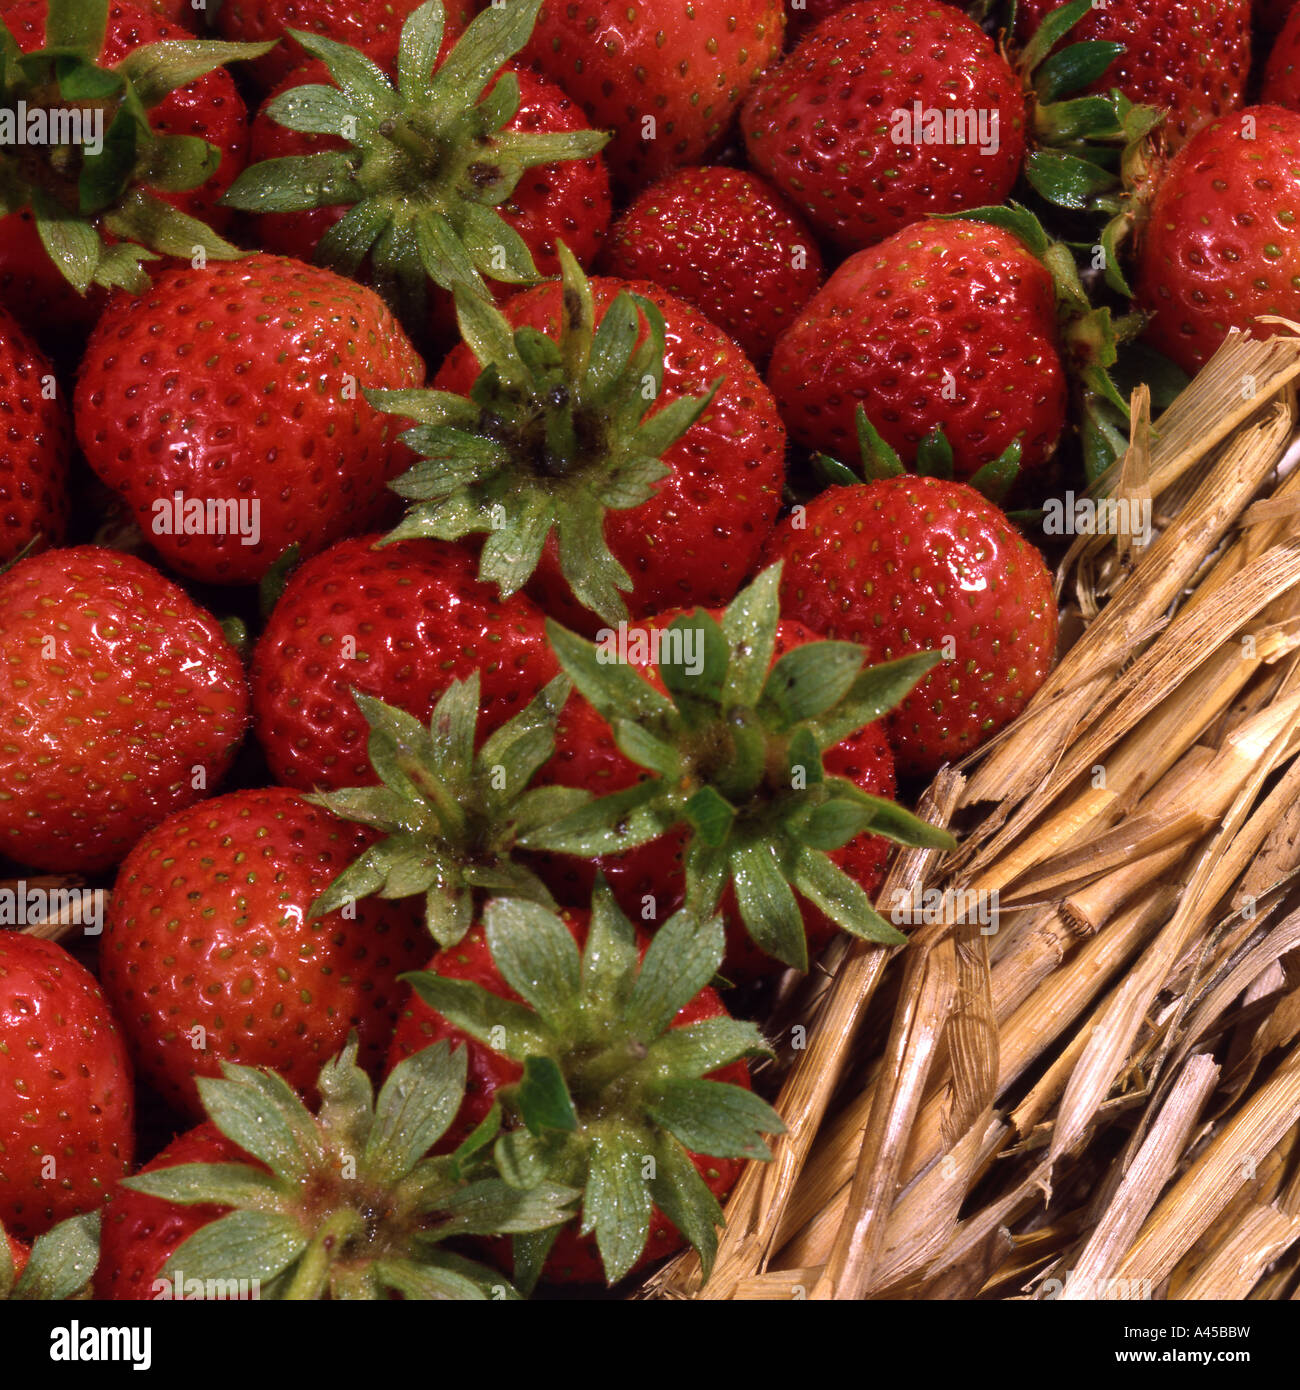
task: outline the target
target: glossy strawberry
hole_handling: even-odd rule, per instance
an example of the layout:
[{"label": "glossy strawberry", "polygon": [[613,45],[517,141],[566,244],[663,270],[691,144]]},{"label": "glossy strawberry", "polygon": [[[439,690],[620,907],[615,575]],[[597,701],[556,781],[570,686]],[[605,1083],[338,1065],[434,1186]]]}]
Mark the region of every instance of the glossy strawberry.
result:
[{"label": "glossy strawberry", "polygon": [[1032,470],[1052,455],[1065,422],[1068,392],[1058,344],[1055,293],[1051,274],[1017,237],[1002,229],[964,220],[921,222],[846,260],[776,345],[767,376],[790,434],[802,444],[840,458],[855,449],[855,413],[860,403],[880,435],[910,464],[926,435],[939,426],[951,444],[957,477],[967,478],[1019,440],[1022,468]]},{"label": "glossy strawberry", "polygon": [[613,227],[603,263],[611,273],[628,280],[649,281],[696,306],[734,338],[755,362],[765,362],[775,341],[823,282],[822,257],[809,227],[778,193],[756,176],[740,170],[718,167],[680,170],[639,194]]},{"label": "glossy strawberry", "polygon": [[20,862],[60,872],[101,870],[117,863],[147,829],[213,790],[227,771],[246,728],[248,698],[242,663],[214,620],[168,579],[133,556],[93,547],[49,551],[21,561],[0,578],[0,851]]},{"label": "glossy strawberry", "polygon": [[294,543],[308,557],[345,535],[375,527],[389,502],[385,484],[407,461],[396,422],[372,408],[363,394],[369,387],[416,387],[423,380],[423,364],[390,312],[375,293],[330,271],[275,256],[257,255],[236,263],[163,270],[146,296],[118,298],[95,329],[81,370],[75,404],[78,439],[90,465],[129,504],[142,530],[170,566],[191,577],[219,583],[253,583]]},{"label": "glossy strawberry", "polygon": [[[1164,131],[1175,148],[1205,124],[1242,106],[1251,63],[1251,0],[1127,0],[1122,4],[1094,4],[1071,32],[1073,41],[1121,44],[1122,50],[1088,90],[1100,94],[1117,87],[1130,101],[1168,111]],[[1058,0],[1023,0],[1017,14],[1018,29],[1025,38],[1033,35],[1048,14],[1058,9]]]},{"label": "glossy strawberry", "polygon": [[1057,614],[1050,576],[1040,555],[995,506],[966,485],[937,478],[901,476],[825,491],[779,527],[768,553],[782,563],[781,612],[828,637],[862,644],[872,661],[889,661],[920,650],[941,653],[945,659],[924,677],[888,717],[888,732],[900,770],[924,776],[972,751],[1019,713],[1046,677],[1056,652]]},{"label": "glossy strawberry", "polygon": [[1166,166],[1144,219],[1139,223],[1135,289],[1140,306],[1152,315],[1146,339],[1187,371],[1195,372],[1220,345],[1231,328],[1248,329],[1257,337],[1269,337],[1277,328],[1256,322],[1258,315],[1300,318],[1300,248],[1292,226],[1300,203],[1300,114],[1277,106],[1257,106],[1217,122],[1195,135]]},{"label": "glossy strawberry", "polygon": [[[743,107],[740,126],[751,165],[793,201],[820,232],[845,251],[872,245],[925,215],[1002,203],[1017,178],[1025,149],[1025,107],[1018,77],[979,27],[955,8],[934,0],[866,0],[837,10],[759,81]],[[965,132],[965,143],[930,143],[916,114],[929,110],[968,112],[986,127]]]},{"label": "glossy strawberry", "polygon": [[0,565],[12,559],[39,538],[41,547],[62,542],[68,515],[68,471],[72,445],[71,417],[50,364],[12,315],[0,308]]},{"label": "glossy strawberry", "polygon": [[[559,918],[529,903],[498,901],[458,946],[435,955],[427,971],[411,978],[415,996],[393,1038],[393,1063],[440,1042],[464,1045],[469,1053],[467,1096],[441,1147],[450,1149],[484,1120],[496,1101],[504,1106],[514,1152],[528,1155],[555,1182],[585,1191],[582,1218],[531,1244],[515,1239],[516,1280],[526,1287],[538,1274],[554,1283],[613,1282],[692,1241],[709,1267],[721,1213],[716,1202],[735,1185],[746,1157],[769,1157],[758,1133],[779,1131],[780,1119],[752,1094],[744,1056],[764,1049],[754,1025],[733,1022],[707,981],[722,955],[721,924],[698,924],[683,913],[665,925],[652,943],[637,935],[605,895],[591,914],[575,913]],[[684,1124],[687,1096],[712,1110],[709,1123]],[[654,1157],[658,1176],[649,1179],[635,1154]],[[554,1122],[549,1131],[533,1127],[544,1106]],[[685,1029],[701,1045],[690,1058],[682,1035]],[[493,1024],[505,1016],[519,1021],[494,1035]],[[683,1137],[693,1131],[706,1154],[693,1150]]]},{"label": "glossy strawberry", "polygon": [[278,782],[306,790],[358,786],[378,781],[367,756],[368,727],[350,692],[359,689],[426,721],[450,682],[479,671],[483,703],[477,729],[482,738],[520,711],[559,669],[547,642],[540,610],[522,593],[506,599],[476,578],[477,561],[469,551],[446,541],[409,541],[376,550],[374,536],[343,541],[299,568],[275,607],[254,657],[252,672],[255,729]]},{"label": "glossy strawberry", "polygon": [[545,0],[526,54],[584,107],[594,126],[614,132],[607,154],[616,182],[628,189],[639,187],[672,169],[700,162],[721,146],[743,94],[781,51],[783,17],[781,0],[697,0],[685,5],[668,0],[629,5],[622,0]]},{"label": "glossy strawberry", "polygon": [[310,1088],[323,1061],[357,1029],[366,1065],[383,1055],[397,1010],[396,977],[426,956],[429,942],[408,907],[373,901],[322,917],[309,916],[314,900],[371,836],[357,826],[343,823],[284,788],[231,793],[171,818],[142,839],[119,870],[101,946],[101,978],[125,1029],[141,1073],[181,1112],[199,1114],[195,1077],[219,1075],[223,1059],[276,1068],[300,1091]]},{"label": "glossy strawberry", "polygon": [[4,1081],[0,1088],[0,1221],[9,1234],[28,1242],[65,1218],[101,1207],[113,1182],[128,1173],[134,1150],[132,1074],[121,1032],[94,977],[58,944],[14,931],[0,931],[0,1052]]}]

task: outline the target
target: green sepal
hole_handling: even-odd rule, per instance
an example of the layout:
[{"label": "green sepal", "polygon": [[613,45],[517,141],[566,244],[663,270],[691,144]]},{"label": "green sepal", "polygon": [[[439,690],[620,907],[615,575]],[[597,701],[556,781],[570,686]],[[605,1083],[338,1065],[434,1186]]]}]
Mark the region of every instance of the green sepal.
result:
[{"label": "green sepal", "polygon": [[23,1275],[15,1280],[11,1253],[5,1229],[0,1225],[0,1300],[53,1302],[69,1300],[86,1292],[99,1260],[101,1214],[96,1211],[65,1219],[35,1239]]}]

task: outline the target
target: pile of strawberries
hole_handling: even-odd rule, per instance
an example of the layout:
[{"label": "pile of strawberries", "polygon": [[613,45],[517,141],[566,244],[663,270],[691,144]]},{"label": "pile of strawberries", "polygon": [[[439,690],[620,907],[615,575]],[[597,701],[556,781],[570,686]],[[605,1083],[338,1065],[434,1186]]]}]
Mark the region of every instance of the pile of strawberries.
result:
[{"label": "pile of strawberries", "polygon": [[[1058,615],[1036,520],[1049,496],[1100,487],[1127,440],[1127,391],[1143,380],[1164,400],[1237,328],[1274,332],[1259,316],[1300,317],[1300,11],[1236,0],[1028,0],[1013,14],[928,0],[718,0],[223,0],[210,37],[189,0],[0,0],[0,1298],[498,1298],[550,1283],[615,1284],[689,1242],[710,1263],[728,1191],[782,1123],[750,1080],[775,979],[808,967],[840,930],[880,943],[905,939],[874,903],[894,845],[952,846],[899,803],[1014,720],[1051,669]],[[48,923],[59,900],[81,913],[57,945]]]}]

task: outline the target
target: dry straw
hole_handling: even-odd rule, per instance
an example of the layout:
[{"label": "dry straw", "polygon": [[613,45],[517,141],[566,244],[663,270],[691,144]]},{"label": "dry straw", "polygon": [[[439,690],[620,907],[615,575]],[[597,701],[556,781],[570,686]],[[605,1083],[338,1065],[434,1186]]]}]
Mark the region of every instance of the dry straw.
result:
[{"label": "dry straw", "polygon": [[1153,422],[1144,390],[1134,395],[1132,446],[1101,487],[1115,500],[1150,506],[1152,532],[1078,536],[1057,575],[1069,647],[1024,715],[969,766],[939,774],[920,812],[959,833],[958,851],[901,853],[880,900],[917,885],[947,892],[945,920],[916,928],[902,949],[840,942],[770,1024],[779,1045],[801,1021],[807,1046],[782,1053],[778,1105],[788,1125],[771,1165],[751,1165],[730,1201],[718,1259],[706,1283],[696,1257],[683,1255],[655,1274],[638,1296],[719,1299],[862,1298],[1300,1298],[1300,511],[1300,473],[1279,468],[1297,431],[1300,328],[1280,323],[1278,335],[1260,342],[1235,333],[1176,401]]}]

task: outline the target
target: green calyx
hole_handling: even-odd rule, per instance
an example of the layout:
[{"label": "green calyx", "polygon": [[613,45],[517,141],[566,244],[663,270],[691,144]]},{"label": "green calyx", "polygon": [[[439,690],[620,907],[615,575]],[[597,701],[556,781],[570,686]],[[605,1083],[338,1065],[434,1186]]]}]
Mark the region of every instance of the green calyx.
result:
[{"label": "green calyx", "polygon": [[702,917],[714,912],[728,883],[733,885],[744,926],[763,951],[796,968],[807,969],[807,944],[796,890],[849,932],[873,941],[896,943],[905,938],[874,910],[863,888],[831,861],[828,853],[867,831],[902,844],[953,848],[951,837],[899,807],[823,770],[822,754],[892,709],[941,658],[930,651],[865,669],[863,648],[847,642],[817,641],[787,652],[772,665],[779,615],[779,564],[766,571],[727,608],[720,623],[701,610],[677,618],[658,636],[658,669],[666,694],[621,660],[609,641],[593,644],[551,622],[551,643],[577,689],[609,723],[621,751],[651,774],[630,789],[594,800],[559,822],[538,827],[518,837],[521,847],[590,857],[618,853],[685,826],[690,837],[685,862],[688,907]]},{"label": "green calyx", "polygon": [[440,698],[427,727],[412,716],[377,699],[354,692],[354,698],[370,726],[369,758],[382,784],[308,796],[308,800],[344,818],[373,827],[383,833],[313,904],[312,916],[322,916],[372,894],[389,900],[423,895],[427,928],[442,947],[460,942],[486,895],[509,895],[551,905],[552,899],[539,877],[511,857],[516,843],[531,830],[573,813],[590,799],[589,794],[572,788],[528,788],[536,772],[553,754],[555,722],[571,687],[562,675],[548,684],[525,709],[474,749],[479,703],[478,672],[451,684]]},{"label": "green calyx", "polygon": [[609,305],[597,329],[591,285],[566,247],[561,246],[563,313],[558,341],[527,326],[514,330],[496,307],[462,292],[456,298],[461,334],[483,369],[469,397],[429,390],[366,392],[374,406],[418,422],[401,438],[424,459],[390,486],[412,504],[405,519],[385,540],[425,537],[456,539],[484,532],[479,575],[508,595],[520,589],[534,572],[548,536],[555,534],[562,573],[578,600],[610,623],[628,616],[622,594],[633,582],[605,543],[604,512],[632,508],[650,499],[669,470],[661,457],[705,412],[722,382],[720,377],[702,396],[681,396],[650,414],[664,386],[665,323],[657,307],[643,296],[622,292]]},{"label": "green calyx", "polygon": [[198,1081],[202,1103],[218,1129],[255,1161],[181,1165],[138,1175],[125,1186],[179,1205],[219,1204],[233,1210],[192,1234],[173,1254],[159,1276],[197,1282],[258,1280],[260,1297],[289,1301],[387,1298],[475,1300],[518,1296],[499,1274],[442,1247],[453,1237],[535,1232],[564,1222],[577,1193],[543,1180],[527,1188],[502,1181],[485,1153],[493,1134],[476,1132],[454,1155],[426,1157],[456,1116],[464,1097],[468,1054],[442,1043],[414,1055],[394,1068],[376,1098],[369,1078],[357,1065],[355,1039],[320,1072],[320,1110],[313,1116],[284,1079],[272,1072],[223,1063],[224,1078]]},{"label": "green calyx", "polygon": [[96,1270],[99,1254],[100,1213],[92,1212],[67,1219],[36,1239],[22,1275],[16,1278],[11,1248],[4,1227],[0,1224],[0,1300],[57,1301],[89,1296],[89,1283]]},{"label": "green calyx", "polygon": [[429,282],[489,297],[484,278],[519,285],[540,278],[525,242],[498,212],[528,168],[595,156],[609,138],[604,132],[519,132],[506,129],[521,104],[517,77],[498,72],[528,41],[542,0],[506,0],[479,13],[435,72],[446,18],[441,0],[427,0],[403,24],[396,82],[355,49],[309,32],[289,31],[302,48],[325,63],[337,86],[315,84],[289,89],[272,102],[267,113],[288,130],[338,136],[348,149],[267,160],[244,171],[225,197],[228,205],[253,213],[291,212],[324,206],[349,205],[351,210],[321,239],[316,260],[346,275],[354,277],[368,256],[379,289],[411,325],[425,323]]},{"label": "green calyx", "polygon": [[[762,1135],[785,1130],[777,1113],[742,1086],[704,1079],[709,1073],[767,1049],[755,1025],[720,1016],[673,1029],[673,1019],[710,981],[722,961],[725,937],[721,923],[680,913],[660,927],[640,960],[636,934],[601,881],[594,895],[587,940],[581,952],[562,920],[534,904],[510,900],[491,903],[484,915],[487,943],[500,974],[524,1002],[507,1001],[477,985],[424,972],[406,977],[422,1000],[459,1029],[520,1064],[523,1079],[496,1094],[508,1130],[495,1142],[495,1164],[505,1180],[527,1190],[546,1180],[583,1191],[581,1234],[594,1233],[610,1284],[626,1275],[646,1249],[652,1208],[657,1205],[699,1252],[706,1272],[712,1265],[722,1211],[689,1155],[768,1160]],[[535,1283],[556,1231],[515,1237],[515,1280],[526,1290]]]},{"label": "green calyx", "polygon": [[244,254],[201,222],[177,210],[150,190],[179,193],[202,185],[218,168],[222,151],[198,137],[161,134],[150,126],[150,112],[173,91],[234,60],[256,58],[275,45],[181,40],[163,40],[135,49],[112,69],[97,65],[107,26],[108,0],[49,0],[45,49],[24,55],[7,27],[0,20],[0,216],[31,209],[46,252],[80,294],[94,285],[142,292],[150,282],[142,264],[166,254],[191,258],[199,251],[214,259],[234,259]]}]

